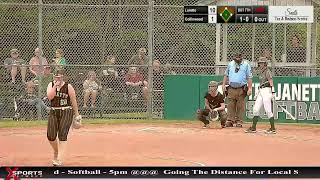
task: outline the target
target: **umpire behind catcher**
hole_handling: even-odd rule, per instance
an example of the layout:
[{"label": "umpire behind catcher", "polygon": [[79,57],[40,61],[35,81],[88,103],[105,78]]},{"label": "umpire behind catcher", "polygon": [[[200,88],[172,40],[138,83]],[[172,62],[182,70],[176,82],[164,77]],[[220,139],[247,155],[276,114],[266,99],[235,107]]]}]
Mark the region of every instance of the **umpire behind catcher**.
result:
[{"label": "umpire behind catcher", "polygon": [[[228,98],[228,105],[227,122],[226,127],[233,127],[233,124],[236,124],[236,127],[242,127],[242,124],[245,112],[245,98],[247,95],[250,96],[252,92],[252,73],[251,68],[247,60],[243,59],[242,53],[236,53],[234,59],[234,60],[229,63],[224,76],[222,88]],[[226,85],[227,81],[229,85],[228,89],[226,89]]]},{"label": "umpire behind catcher", "polygon": [[[69,131],[71,125],[73,121],[73,112],[77,120],[81,120],[81,116],[79,115],[75,91],[71,84],[69,84],[63,80],[64,70],[58,70],[54,77],[54,81],[49,83],[47,89],[47,96],[51,103],[51,109],[49,115],[47,130],[47,138],[54,151],[53,164],[54,166],[58,166],[62,165],[63,158],[67,142],[67,138]],[[58,135],[59,144],[57,140]]]},{"label": "umpire behind catcher", "polygon": [[218,83],[215,81],[210,81],[208,85],[209,91],[210,92],[207,92],[204,98],[205,98],[205,109],[199,109],[197,112],[197,116],[198,120],[202,121],[204,124],[203,128],[208,128],[209,126],[209,120],[206,119],[207,115],[208,117],[210,113],[218,112],[219,113],[215,115],[217,116],[219,114],[220,119],[221,123],[221,127],[224,128],[225,126],[226,118],[227,115],[225,111],[224,96],[217,90],[218,88]]}]

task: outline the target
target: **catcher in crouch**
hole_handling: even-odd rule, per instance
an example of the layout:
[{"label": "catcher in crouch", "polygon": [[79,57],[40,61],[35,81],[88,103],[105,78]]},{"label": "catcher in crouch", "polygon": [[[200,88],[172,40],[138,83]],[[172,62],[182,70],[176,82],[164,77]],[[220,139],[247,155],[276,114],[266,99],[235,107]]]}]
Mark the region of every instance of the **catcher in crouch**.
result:
[{"label": "catcher in crouch", "polygon": [[210,120],[214,119],[218,119],[218,115],[219,115],[221,123],[221,127],[224,128],[226,123],[227,115],[225,111],[224,96],[219,92],[218,91],[218,83],[215,81],[210,81],[208,85],[209,90],[210,91],[206,93],[205,97],[205,109],[199,109],[197,112],[197,116],[198,120],[202,121],[204,124],[203,128],[208,128],[209,126],[209,122],[206,118],[208,115]]}]

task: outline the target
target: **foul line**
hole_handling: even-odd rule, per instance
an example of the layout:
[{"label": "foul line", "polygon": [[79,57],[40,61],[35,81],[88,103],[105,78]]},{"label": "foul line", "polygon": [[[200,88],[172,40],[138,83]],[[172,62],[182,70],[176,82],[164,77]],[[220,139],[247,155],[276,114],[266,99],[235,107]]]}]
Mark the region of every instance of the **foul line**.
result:
[{"label": "foul line", "polygon": [[137,130],[137,132],[145,131],[150,130],[152,130],[156,128],[154,127],[148,127],[150,128],[145,128]]}]

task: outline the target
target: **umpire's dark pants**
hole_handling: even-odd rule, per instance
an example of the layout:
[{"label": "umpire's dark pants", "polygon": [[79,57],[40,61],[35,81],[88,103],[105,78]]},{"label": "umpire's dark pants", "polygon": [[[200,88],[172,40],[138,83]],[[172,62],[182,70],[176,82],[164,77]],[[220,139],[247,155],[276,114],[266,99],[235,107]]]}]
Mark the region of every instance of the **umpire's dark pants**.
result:
[{"label": "umpire's dark pants", "polygon": [[71,109],[67,109],[63,110],[59,109],[54,109],[56,110],[50,110],[48,123],[47,130],[47,137],[49,141],[55,141],[58,134],[59,141],[67,141],[67,138],[71,124],[72,124],[73,116],[73,110]]},{"label": "umpire's dark pants", "polygon": [[228,108],[227,119],[228,123],[230,123],[235,124],[233,123],[241,124],[243,121],[244,116],[245,112],[245,99],[246,95],[244,89],[242,88],[235,88],[229,87],[228,90],[228,101],[227,110]]}]

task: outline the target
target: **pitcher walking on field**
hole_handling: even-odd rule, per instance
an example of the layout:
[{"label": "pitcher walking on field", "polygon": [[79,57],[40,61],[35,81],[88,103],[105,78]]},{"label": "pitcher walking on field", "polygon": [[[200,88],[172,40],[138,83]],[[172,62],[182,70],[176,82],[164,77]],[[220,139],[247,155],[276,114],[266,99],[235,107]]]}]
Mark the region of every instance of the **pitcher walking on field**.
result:
[{"label": "pitcher walking on field", "polygon": [[[49,115],[47,130],[47,138],[54,151],[53,164],[55,166],[61,166],[63,161],[63,157],[64,155],[67,142],[68,133],[73,121],[73,115],[75,115],[75,120],[81,123],[81,116],[79,115],[77,102],[76,99],[75,91],[71,84],[63,81],[64,70],[58,70],[54,77],[54,81],[49,83],[47,90],[47,96],[51,103],[51,109]],[[56,139],[58,135],[58,140]]]}]

